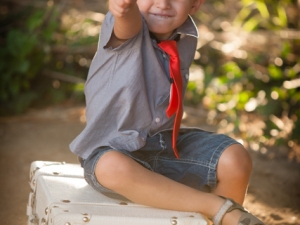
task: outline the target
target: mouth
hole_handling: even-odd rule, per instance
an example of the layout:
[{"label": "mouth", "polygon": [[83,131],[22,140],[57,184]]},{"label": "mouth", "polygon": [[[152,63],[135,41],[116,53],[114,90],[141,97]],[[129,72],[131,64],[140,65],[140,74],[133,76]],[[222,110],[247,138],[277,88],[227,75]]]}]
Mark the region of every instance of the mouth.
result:
[{"label": "mouth", "polygon": [[165,19],[168,18],[173,17],[171,15],[167,14],[153,13],[150,14],[156,17]]}]

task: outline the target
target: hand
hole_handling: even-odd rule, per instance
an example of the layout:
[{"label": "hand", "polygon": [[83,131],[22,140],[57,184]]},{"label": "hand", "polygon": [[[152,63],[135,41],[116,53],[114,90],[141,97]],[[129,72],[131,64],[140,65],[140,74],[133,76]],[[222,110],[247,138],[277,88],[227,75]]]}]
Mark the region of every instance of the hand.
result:
[{"label": "hand", "polygon": [[109,3],[109,9],[112,14],[116,17],[121,17],[125,16],[136,3],[137,0],[110,0]]}]

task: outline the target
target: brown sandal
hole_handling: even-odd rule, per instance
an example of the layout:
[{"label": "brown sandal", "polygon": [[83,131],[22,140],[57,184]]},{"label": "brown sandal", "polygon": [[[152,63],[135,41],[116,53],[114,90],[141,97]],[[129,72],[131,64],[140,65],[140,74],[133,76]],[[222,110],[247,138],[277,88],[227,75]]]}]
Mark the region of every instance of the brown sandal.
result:
[{"label": "brown sandal", "polygon": [[243,207],[231,199],[220,196],[221,197],[225,199],[225,202],[221,207],[217,213],[212,219],[213,224],[215,225],[219,225],[223,224],[221,222],[225,214],[234,210],[237,209],[243,212],[239,220],[238,225],[265,225],[264,223],[249,212]]}]

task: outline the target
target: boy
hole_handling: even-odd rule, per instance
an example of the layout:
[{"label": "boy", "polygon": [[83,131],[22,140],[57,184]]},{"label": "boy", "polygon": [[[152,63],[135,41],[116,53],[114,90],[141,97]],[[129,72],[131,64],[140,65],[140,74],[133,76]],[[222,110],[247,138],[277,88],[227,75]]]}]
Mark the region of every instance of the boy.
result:
[{"label": "boy", "polygon": [[[238,203],[243,203],[251,171],[251,160],[246,150],[234,140],[224,135],[216,134],[193,128],[182,128],[177,132],[182,114],[182,96],[188,82],[188,70],[193,60],[198,35],[197,30],[190,16],[198,10],[204,0],[110,0],[108,13],[102,26],[98,50],[91,65],[85,88],[87,107],[87,126],[83,131],[70,145],[73,152],[78,155],[85,172],[86,181],[98,191],[114,191],[137,203],[171,210],[199,212],[211,219],[215,225],[262,225],[263,223],[241,207]],[[166,47],[170,42],[173,47]],[[176,56],[179,51],[179,60]]]}]

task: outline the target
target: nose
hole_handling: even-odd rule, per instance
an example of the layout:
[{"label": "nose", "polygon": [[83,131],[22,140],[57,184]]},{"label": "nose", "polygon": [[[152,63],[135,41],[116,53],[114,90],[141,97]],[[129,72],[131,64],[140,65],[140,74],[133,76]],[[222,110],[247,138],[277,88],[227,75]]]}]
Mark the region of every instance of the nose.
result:
[{"label": "nose", "polygon": [[163,9],[167,9],[171,8],[170,0],[155,0],[155,4],[157,8]]}]

